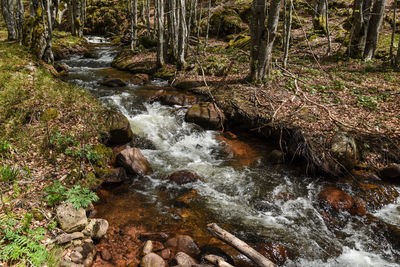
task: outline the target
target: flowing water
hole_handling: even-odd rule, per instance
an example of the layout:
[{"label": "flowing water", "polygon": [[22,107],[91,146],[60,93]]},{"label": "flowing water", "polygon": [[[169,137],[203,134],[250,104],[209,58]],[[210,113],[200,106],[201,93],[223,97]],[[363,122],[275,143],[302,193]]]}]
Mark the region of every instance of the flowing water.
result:
[{"label": "flowing water", "polygon": [[[261,156],[272,149],[247,135],[242,145],[248,150],[252,149],[255,155],[262,155],[253,162],[247,162],[227,154],[217,132],[204,130],[184,121],[184,109],[163,106],[158,103],[148,104],[145,100],[157,90],[159,86],[165,86],[166,82],[158,80],[151,81],[154,86],[137,86],[131,85],[121,88],[108,88],[97,83],[108,75],[127,77],[131,75],[111,68],[110,63],[117,52],[115,48],[102,44],[94,47],[100,57],[96,59],[87,59],[77,56],[61,61],[70,67],[70,71],[66,79],[88,89],[105,103],[114,105],[130,120],[134,133],[150,140],[157,149],[142,151],[153,167],[154,173],[150,176],[103,191],[103,200],[96,206],[97,216],[109,220],[112,224],[121,226],[129,224],[140,225],[150,231],[162,231],[189,234],[201,244],[206,244],[210,237],[206,231],[206,223],[216,222],[239,237],[251,243],[267,242],[280,245],[290,250],[289,259],[285,262],[285,266],[400,266],[400,251],[395,249],[385,236],[376,234],[376,230],[363,217],[349,216],[346,212],[336,215],[348,221],[344,227],[334,230],[327,227],[322,216],[317,201],[317,195],[328,182],[322,179],[306,177],[287,167],[274,167]],[[177,187],[159,178],[181,169],[193,170],[204,179],[188,185]],[[390,204],[375,212],[374,215],[400,228],[400,199],[394,204]],[[176,205],[174,199],[191,189],[195,189],[199,195],[189,208]],[[105,41],[101,38],[89,38],[90,42],[99,44]],[[251,154],[250,161],[256,158]]]}]

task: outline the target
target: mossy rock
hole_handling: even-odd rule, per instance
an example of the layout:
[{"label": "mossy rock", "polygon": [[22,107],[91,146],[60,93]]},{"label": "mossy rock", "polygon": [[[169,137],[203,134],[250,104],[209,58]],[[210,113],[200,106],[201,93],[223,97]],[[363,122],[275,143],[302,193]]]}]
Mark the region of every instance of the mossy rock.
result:
[{"label": "mossy rock", "polygon": [[113,161],[114,159],[114,155],[112,149],[108,147],[103,144],[100,144],[93,147],[93,152],[95,152],[100,158],[96,161],[96,165],[99,166],[106,166],[107,164],[108,163]]},{"label": "mossy rock", "polygon": [[58,112],[56,108],[48,108],[44,110],[41,116],[41,121],[46,122],[48,122],[58,117]]},{"label": "mossy rock", "polygon": [[160,68],[155,72],[153,76],[157,78],[163,79],[165,80],[169,80],[175,77],[175,72],[172,70],[165,68]]},{"label": "mossy rock", "polygon": [[133,133],[131,129],[129,120],[122,114],[116,111],[110,111],[110,113],[106,120],[107,133],[105,133],[104,143],[107,145],[116,146],[125,144],[131,141],[133,136]]},{"label": "mossy rock", "polygon": [[250,49],[250,45],[251,37],[249,36],[243,35],[239,35],[234,39],[230,41],[227,48],[234,48],[246,50]]},{"label": "mossy rock", "polygon": [[242,32],[245,28],[241,18],[235,10],[231,9],[221,9],[214,12],[210,19],[211,31],[214,35],[225,36],[231,34],[238,33]]},{"label": "mossy rock", "polygon": [[141,35],[139,38],[138,43],[144,47],[144,48],[149,49],[157,47],[157,40],[153,38],[150,36],[145,35]]},{"label": "mossy rock", "polygon": [[100,187],[103,182],[102,180],[96,177],[95,173],[91,172],[90,172],[85,175],[84,179],[83,179],[78,182],[78,184],[91,189],[96,189]]}]

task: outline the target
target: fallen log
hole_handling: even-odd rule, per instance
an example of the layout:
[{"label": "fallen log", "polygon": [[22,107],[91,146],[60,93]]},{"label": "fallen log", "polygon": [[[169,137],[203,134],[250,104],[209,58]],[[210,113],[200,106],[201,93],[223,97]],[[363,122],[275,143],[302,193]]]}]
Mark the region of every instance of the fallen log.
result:
[{"label": "fallen log", "polygon": [[219,267],[234,267],[234,266],[226,262],[222,257],[216,255],[208,254],[210,255],[206,255],[204,258],[211,263]]},{"label": "fallen log", "polygon": [[245,255],[260,267],[276,267],[276,265],[271,261],[252,248],[247,244],[230,233],[221,228],[215,223],[207,224],[207,229],[211,234],[215,236],[219,239],[225,242],[239,251]]}]

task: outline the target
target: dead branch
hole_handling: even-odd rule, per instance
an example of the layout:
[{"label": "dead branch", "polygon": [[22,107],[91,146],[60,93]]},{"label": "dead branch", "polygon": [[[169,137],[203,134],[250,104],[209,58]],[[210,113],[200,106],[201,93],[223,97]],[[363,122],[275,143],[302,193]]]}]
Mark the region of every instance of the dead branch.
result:
[{"label": "dead branch", "polygon": [[276,267],[276,265],[271,261],[252,248],[247,244],[230,233],[221,228],[215,223],[207,224],[207,229],[210,233],[233,247],[245,255],[260,267]]}]

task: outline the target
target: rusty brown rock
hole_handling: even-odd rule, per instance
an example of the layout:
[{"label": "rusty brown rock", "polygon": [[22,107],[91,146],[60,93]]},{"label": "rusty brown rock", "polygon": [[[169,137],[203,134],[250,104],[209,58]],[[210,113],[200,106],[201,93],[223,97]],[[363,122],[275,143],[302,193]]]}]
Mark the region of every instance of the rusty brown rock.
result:
[{"label": "rusty brown rock", "polygon": [[354,202],[352,198],[348,194],[341,190],[334,187],[329,187],[324,188],[319,194],[318,197],[321,201],[323,201],[327,203],[336,210],[347,210],[351,208],[354,204]]}]

